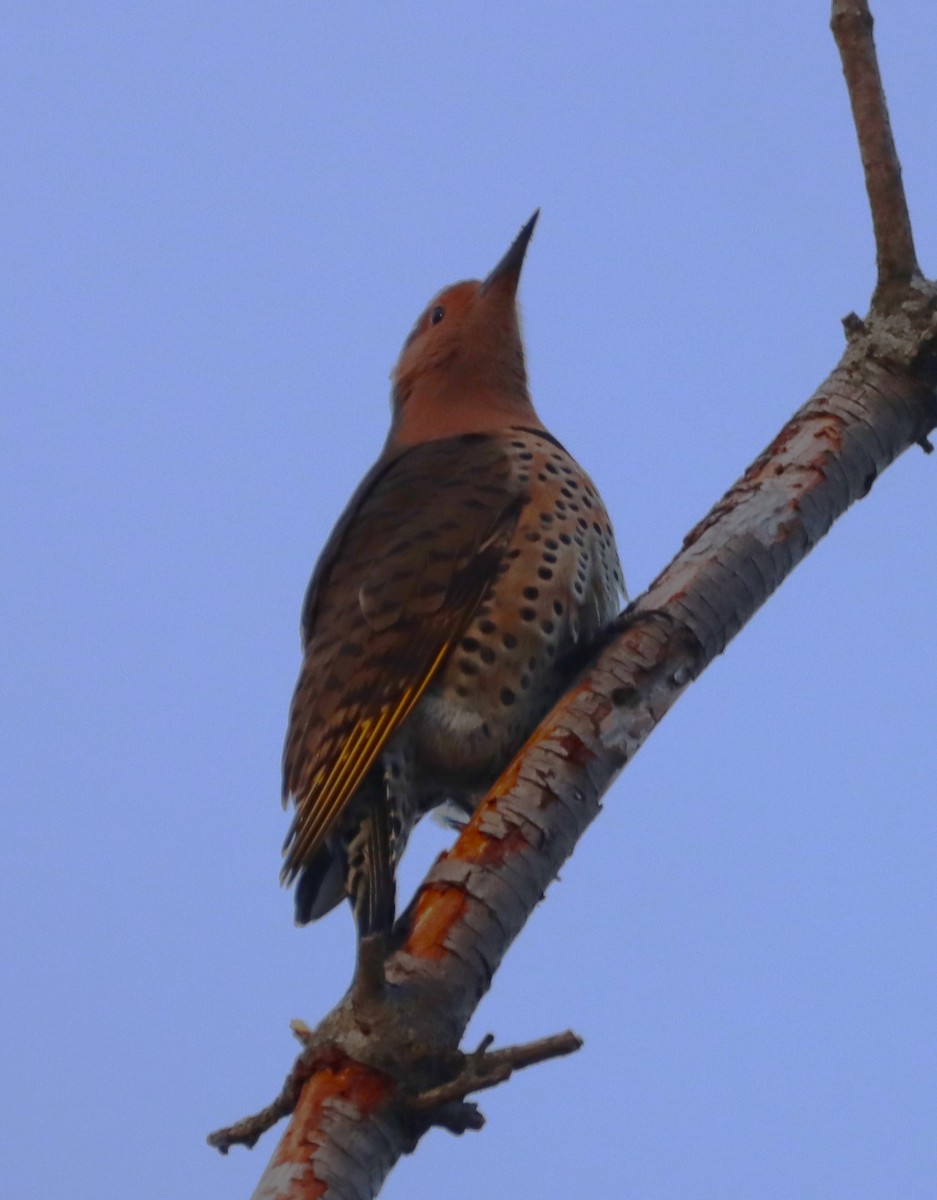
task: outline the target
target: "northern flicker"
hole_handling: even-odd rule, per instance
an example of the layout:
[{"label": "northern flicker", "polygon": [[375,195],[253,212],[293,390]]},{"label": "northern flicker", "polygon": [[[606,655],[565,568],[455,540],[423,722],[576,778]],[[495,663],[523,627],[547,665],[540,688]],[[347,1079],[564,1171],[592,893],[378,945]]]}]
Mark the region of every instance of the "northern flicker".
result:
[{"label": "northern flicker", "polygon": [[617,613],[625,590],[609,517],[591,480],[539,420],[529,396],[516,298],[522,264],[537,218],[536,212],[485,281],[460,282],[435,295],[409,334],[392,374],[392,424],[383,452],[356,490],[321,554],[305,597],[301,621],[303,660],[290,711],[283,763],[283,796],[295,804],[295,815],[284,846],[283,881],[296,881],[295,914],[300,925],[323,915],[348,895],[361,937],[389,931],[395,918],[395,865],[418,818],[443,802],[468,815],[558,696],[566,680],[570,653],[590,642]]}]

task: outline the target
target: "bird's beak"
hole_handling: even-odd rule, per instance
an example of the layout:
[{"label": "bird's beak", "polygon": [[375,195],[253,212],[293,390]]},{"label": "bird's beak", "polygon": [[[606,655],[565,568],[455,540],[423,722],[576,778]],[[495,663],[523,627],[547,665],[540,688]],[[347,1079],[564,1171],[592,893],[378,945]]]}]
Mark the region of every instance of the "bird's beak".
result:
[{"label": "bird's beak", "polygon": [[512,280],[514,290],[516,290],[527,249],[540,213],[539,207],[520,231],[505,254],[482,283],[481,291],[485,292],[494,284],[500,280]]}]

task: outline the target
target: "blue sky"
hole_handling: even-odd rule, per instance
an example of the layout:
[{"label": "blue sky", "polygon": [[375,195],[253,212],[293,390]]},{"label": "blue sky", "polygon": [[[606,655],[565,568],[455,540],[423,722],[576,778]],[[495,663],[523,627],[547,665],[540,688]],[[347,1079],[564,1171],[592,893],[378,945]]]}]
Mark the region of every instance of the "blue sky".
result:
[{"label": "blue sky", "polygon": [[[46,4],[8,5],[0,73],[5,170],[0,185],[3,291],[0,457],[4,835],[0,848],[3,1191],[15,1197],[248,1197],[275,1142],[222,1159],[203,1145],[207,1131],[268,1101],[293,1058],[288,1019],[317,1020],[345,989],[354,945],[348,912],[298,932],[276,877],[287,820],[278,804],[280,743],[298,662],[298,613],[308,574],[333,521],[386,435],[388,372],[418,311],[442,284],[487,272],[536,205],[543,209],[522,285],[532,390],[542,418],[596,478],[615,523],[631,592],[640,592],[701,516],[837,362],[843,314],[868,306],[874,259],[859,164],[824,1],[596,4]],[[515,946],[469,1034],[516,1041],[572,1026],[586,1039],[578,1056],[530,1071],[482,1099],[489,1127],[459,1140],[434,1132],[394,1173],[383,1194],[393,1198],[614,1195],[629,1200],[933,1197],[937,1188],[937,812],[934,771],[937,466],[914,450],[886,474],[689,692],[610,793],[606,809]],[[932,0],[896,0],[879,6],[878,41],[924,269],[937,273],[937,161],[933,98],[937,11]],[[427,826],[407,856],[404,890],[418,880],[443,835]]]}]

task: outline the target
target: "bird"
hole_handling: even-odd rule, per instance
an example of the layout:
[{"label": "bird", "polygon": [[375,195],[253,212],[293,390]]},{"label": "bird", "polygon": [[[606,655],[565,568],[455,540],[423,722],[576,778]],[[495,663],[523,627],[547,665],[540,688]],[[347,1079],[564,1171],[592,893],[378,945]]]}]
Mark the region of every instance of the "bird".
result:
[{"label": "bird", "polygon": [[486,279],[458,282],[434,295],[407,338],[391,375],[391,426],[382,452],[347,504],[317,561],[301,609],[301,669],[290,706],[283,756],[283,801],[295,810],[283,850],[282,882],[295,885],[295,921],[303,926],[349,898],[359,938],[389,937],[396,917],[395,869],[414,824],[429,810],[447,808],[464,822],[569,682],[569,664],[615,617],[626,594],[612,525],[595,485],[538,417],[530,397],[517,301],[521,269],[540,212],[536,210]]}]

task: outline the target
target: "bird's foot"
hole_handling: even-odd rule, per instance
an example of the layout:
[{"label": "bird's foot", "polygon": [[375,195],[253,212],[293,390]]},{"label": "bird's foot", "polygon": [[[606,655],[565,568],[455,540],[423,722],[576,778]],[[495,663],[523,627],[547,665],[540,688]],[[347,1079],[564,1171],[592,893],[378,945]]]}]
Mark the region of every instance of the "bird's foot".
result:
[{"label": "bird's foot", "polygon": [[362,936],[359,940],[356,967],[351,989],[352,1003],[356,1013],[382,1000],[385,991],[386,981],[384,965],[388,950],[388,936],[382,932]]}]

